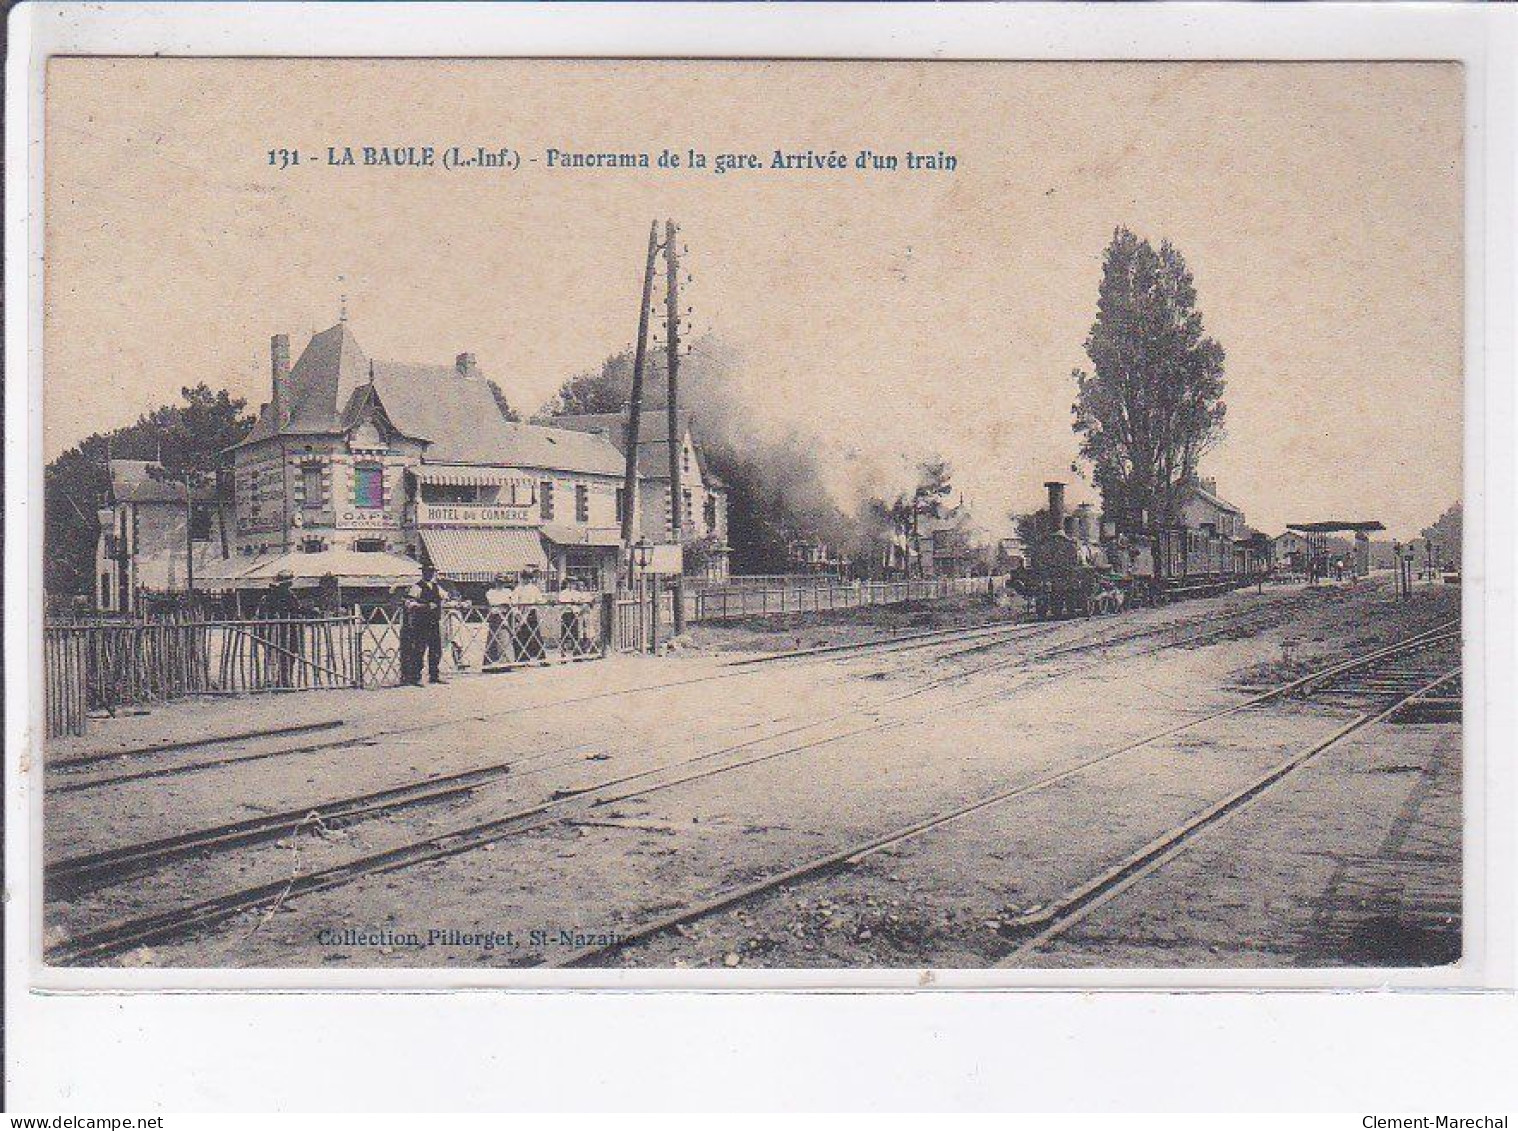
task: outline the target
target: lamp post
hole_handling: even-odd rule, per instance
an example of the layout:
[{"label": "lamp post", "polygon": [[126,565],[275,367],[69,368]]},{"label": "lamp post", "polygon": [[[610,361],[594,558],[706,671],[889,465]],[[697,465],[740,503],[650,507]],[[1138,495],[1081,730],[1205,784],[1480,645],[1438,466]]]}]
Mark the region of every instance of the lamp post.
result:
[{"label": "lamp post", "polygon": [[[648,596],[650,630],[648,638],[649,652],[656,652],[658,643],[660,590],[658,575],[654,574],[647,588]],[[630,547],[630,561],[640,573],[639,602],[642,606],[644,588],[642,583],[647,577],[645,571],[652,557],[653,547],[644,536]]]},{"label": "lamp post", "polygon": [[633,563],[638,570],[646,569],[651,556],[652,546],[644,537],[640,537],[630,548]]}]

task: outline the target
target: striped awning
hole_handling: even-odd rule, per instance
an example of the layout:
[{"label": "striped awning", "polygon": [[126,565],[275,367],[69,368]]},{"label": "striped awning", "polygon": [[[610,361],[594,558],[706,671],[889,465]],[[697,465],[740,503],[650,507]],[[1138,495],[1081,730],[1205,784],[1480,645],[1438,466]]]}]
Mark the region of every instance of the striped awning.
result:
[{"label": "striped awning", "polygon": [[556,524],[545,524],[541,529],[543,537],[555,544],[562,547],[587,546],[592,547],[620,547],[621,543],[620,531],[616,528],[612,528]]},{"label": "striped awning", "polygon": [[546,572],[547,562],[540,536],[536,530],[526,528],[488,529],[440,528],[421,530],[420,534],[428,559],[445,579],[469,582],[492,581],[498,573],[518,573],[530,565]]},{"label": "striped awning", "polygon": [[420,482],[454,486],[483,486],[507,484],[524,478],[524,473],[518,469],[493,467],[436,465],[430,464],[420,464],[407,469]]}]

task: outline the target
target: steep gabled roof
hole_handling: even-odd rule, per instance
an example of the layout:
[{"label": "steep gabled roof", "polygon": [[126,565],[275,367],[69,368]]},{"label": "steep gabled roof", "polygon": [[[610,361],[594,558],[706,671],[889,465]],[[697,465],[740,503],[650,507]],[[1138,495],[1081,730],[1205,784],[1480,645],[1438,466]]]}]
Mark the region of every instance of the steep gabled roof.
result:
[{"label": "steep gabled roof", "polygon": [[369,381],[369,362],[346,323],[342,322],[313,337],[291,371],[289,382],[289,422],[284,431],[296,433],[329,433],[335,429],[339,410],[348,404],[354,392]]},{"label": "steep gabled roof", "polygon": [[[109,464],[112,500],[117,503],[184,502],[182,488],[177,484],[154,479],[147,470],[154,465],[153,461],[112,459]],[[195,497],[198,501],[213,498],[212,488],[196,489]]]},{"label": "steep gabled roof", "polygon": [[1242,516],[1243,511],[1238,507],[1215,494],[1203,488],[1198,484],[1189,484],[1188,490],[1197,498],[1221,510]]},{"label": "steep gabled roof", "polygon": [[313,336],[288,375],[283,408],[284,420],[278,420],[279,406],[272,402],[261,407],[253,429],[237,448],[282,435],[320,435],[341,431],[339,415],[349,405],[354,393],[368,381],[368,360],[345,321]]},{"label": "steep gabled roof", "polygon": [[279,435],[341,434],[359,423],[368,411],[377,409],[398,433],[426,444],[425,462],[480,464],[569,471],[616,476],[622,474],[623,460],[608,438],[554,428],[505,421],[486,381],[452,367],[368,360],[345,322],[314,336],[291,372],[287,386],[288,421],[282,429],[275,425],[273,407],[265,407],[245,444]]},{"label": "steep gabled roof", "polygon": [[[637,461],[639,477],[649,480],[669,480],[669,424],[667,411],[663,408],[647,408],[640,414]],[[602,432],[618,450],[625,455],[629,421],[625,410],[619,413],[573,414],[549,418],[553,428],[581,432]],[[694,442],[693,412],[681,409],[677,414],[677,426],[681,436],[692,435],[697,460],[703,479],[714,486],[726,486],[709,471],[699,444]]]}]

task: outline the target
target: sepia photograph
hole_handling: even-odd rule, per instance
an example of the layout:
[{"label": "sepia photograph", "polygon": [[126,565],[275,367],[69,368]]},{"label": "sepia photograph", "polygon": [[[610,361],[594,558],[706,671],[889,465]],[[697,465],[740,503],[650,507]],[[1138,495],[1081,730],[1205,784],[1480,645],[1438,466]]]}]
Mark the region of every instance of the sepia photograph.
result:
[{"label": "sepia photograph", "polygon": [[41,408],[43,514],[40,749],[41,961],[56,968],[366,971],[862,971],[1079,971],[1458,970],[1468,954],[1464,650],[1483,581],[1465,564],[1467,70],[1460,62],[1120,62],[56,57],[46,63]]}]

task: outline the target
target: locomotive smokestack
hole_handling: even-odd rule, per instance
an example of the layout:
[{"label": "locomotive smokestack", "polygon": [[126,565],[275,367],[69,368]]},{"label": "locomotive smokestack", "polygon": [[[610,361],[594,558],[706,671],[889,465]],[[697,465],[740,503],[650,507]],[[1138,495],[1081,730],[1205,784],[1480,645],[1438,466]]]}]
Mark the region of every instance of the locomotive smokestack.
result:
[{"label": "locomotive smokestack", "polygon": [[1048,493],[1048,503],[1050,530],[1056,533],[1061,532],[1064,527],[1065,484],[1060,481],[1049,481],[1045,483]]}]

